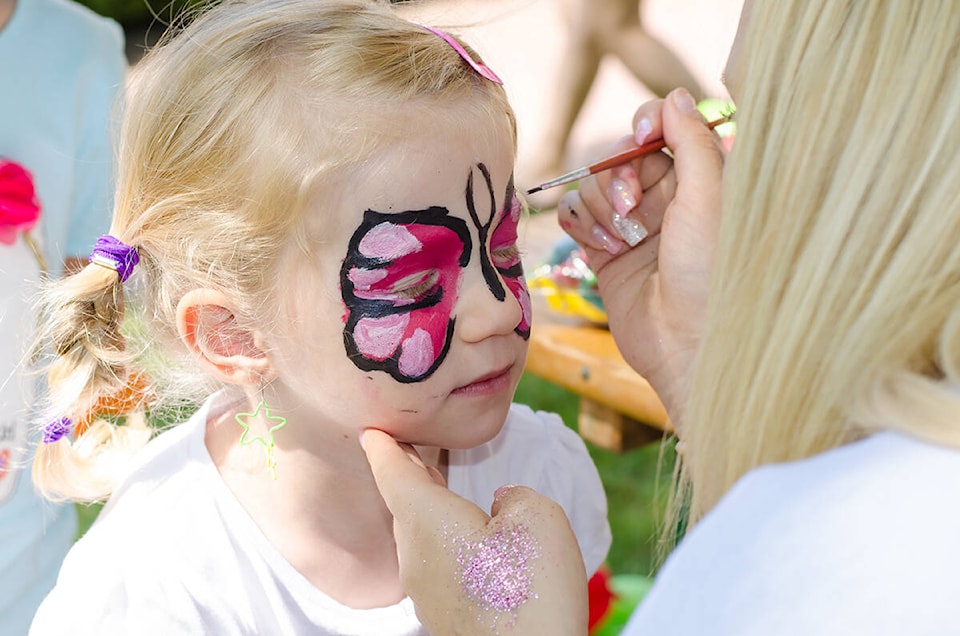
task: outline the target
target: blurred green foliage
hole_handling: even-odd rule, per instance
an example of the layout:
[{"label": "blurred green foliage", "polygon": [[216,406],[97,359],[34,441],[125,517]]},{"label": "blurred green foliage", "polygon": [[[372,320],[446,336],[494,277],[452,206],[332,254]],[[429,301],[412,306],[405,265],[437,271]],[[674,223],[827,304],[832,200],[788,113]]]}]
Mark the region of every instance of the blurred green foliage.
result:
[{"label": "blurred green foliage", "polygon": [[[666,501],[672,476],[674,453],[671,440],[651,443],[624,453],[614,453],[587,443],[588,450],[598,469],[608,500],[608,516],[613,536],[613,542],[607,561],[614,575],[625,573],[643,575],[649,575],[655,572],[657,564],[657,541],[666,506]],[[521,380],[514,401],[526,404],[535,410],[551,411],[559,414],[567,426],[576,430],[580,400],[577,395],[561,387],[526,373]]]},{"label": "blurred green foliage", "polygon": [[[141,27],[156,22],[163,24],[169,24],[186,9],[215,4],[218,0],[75,0],[100,14],[114,19],[126,28]],[[410,0],[390,0],[396,3]]]},{"label": "blurred green foliage", "polygon": [[199,6],[209,3],[211,0],[75,0],[100,14],[114,19],[126,28],[139,27],[156,21],[162,24],[167,24],[182,13],[186,8]]}]

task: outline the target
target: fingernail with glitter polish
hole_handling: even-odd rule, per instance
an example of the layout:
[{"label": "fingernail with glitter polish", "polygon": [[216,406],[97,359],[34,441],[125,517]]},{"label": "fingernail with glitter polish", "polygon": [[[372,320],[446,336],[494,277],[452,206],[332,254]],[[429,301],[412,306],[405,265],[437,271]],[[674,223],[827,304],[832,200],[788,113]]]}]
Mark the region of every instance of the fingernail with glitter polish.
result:
[{"label": "fingernail with glitter polish", "polygon": [[598,243],[609,253],[614,255],[620,252],[623,248],[623,243],[619,240],[609,235],[603,227],[597,224],[592,227],[591,234],[592,238]]},{"label": "fingernail with glitter polish", "polygon": [[644,116],[638,123],[635,132],[635,139],[637,144],[641,144],[645,143],[653,128],[650,119]]},{"label": "fingernail with glitter polish", "polygon": [[621,179],[613,178],[608,188],[608,196],[614,207],[620,215],[625,216],[634,208],[637,206],[637,202],[627,183]]},{"label": "fingernail with glitter polish", "polygon": [[630,217],[622,216],[618,213],[614,213],[612,217],[612,223],[625,242],[632,247],[634,247],[647,237],[649,233],[641,223]]}]

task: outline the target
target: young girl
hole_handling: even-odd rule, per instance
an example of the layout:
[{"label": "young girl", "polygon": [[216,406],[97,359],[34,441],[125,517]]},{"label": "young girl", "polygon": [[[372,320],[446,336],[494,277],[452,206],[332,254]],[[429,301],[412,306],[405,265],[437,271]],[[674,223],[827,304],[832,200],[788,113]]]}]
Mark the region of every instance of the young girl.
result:
[{"label": "young girl", "polygon": [[[50,496],[92,501],[113,493],[99,520],[68,556],[56,587],[37,614],[32,633],[395,634],[425,634],[400,584],[392,523],[358,442],[359,431],[372,426],[418,447],[427,462],[443,473],[451,489],[488,509],[498,485],[529,484],[559,501],[570,519],[591,575],[604,559],[610,541],[603,490],[582,442],[555,417],[510,404],[526,355],[531,315],[516,243],[521,208],[512,181],[516,139],[514,118],[497,75],[446,33],[401,20],[384,5],[358,0],[264,0],[222,3],[147,55],[133,72],[121,135],[117,200],[111,233],[98,241],[89,266],[48,293],[44,307],[49,341],[59,357],[51,364],[49,413],[35,467],[37,481]],[[160,435],[131,458],[149,435],[139,412],[158,409],[166,395],[181,401],[208,386],[170,362],[181,357],[220,386],[187,422]],[[124,323],[124,298],[134,266],[143,278],[144,312]],[[144,331],[167,347],[163,358],[127,339]],[[491,627],[509,625],[510,606],[504,606]]]}]

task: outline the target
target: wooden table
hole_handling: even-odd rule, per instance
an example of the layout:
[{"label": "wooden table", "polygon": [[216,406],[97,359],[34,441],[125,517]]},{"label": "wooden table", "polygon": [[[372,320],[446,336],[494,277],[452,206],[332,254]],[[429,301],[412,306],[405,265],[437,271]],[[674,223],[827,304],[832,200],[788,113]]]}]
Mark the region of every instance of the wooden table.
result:
[{"label": "wooden table", "polygon": [[672,429],[665,409],[650,385],[625,362],[607,329],[588,326],[573,326],[540,322],[533,327],[526,367],[527,372],[566,388],[580,396],[579,431],[584,438],[600,447],[619,452],[659,439]]}]

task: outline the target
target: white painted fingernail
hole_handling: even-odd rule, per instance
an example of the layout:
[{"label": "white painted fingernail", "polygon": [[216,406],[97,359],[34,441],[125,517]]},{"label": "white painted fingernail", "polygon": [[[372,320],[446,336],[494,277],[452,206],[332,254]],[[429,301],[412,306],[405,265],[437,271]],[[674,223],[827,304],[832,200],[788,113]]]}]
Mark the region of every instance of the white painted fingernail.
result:
[{"label": "white painted fingernail", "polygon": [[635,139],[638,144],[643,144],[652,131],[652,124],[649,118],[643,117],[638,123],[635,132]]},{"label": "white painted fingernail", "polygon": [[619,213],[614,213],[612,217],[612,223],[625,242],[632,247],[636,246],[649,235],[647,229],[639,222],[632,218],[620,215]]}]

